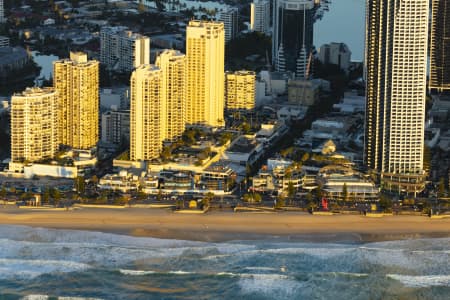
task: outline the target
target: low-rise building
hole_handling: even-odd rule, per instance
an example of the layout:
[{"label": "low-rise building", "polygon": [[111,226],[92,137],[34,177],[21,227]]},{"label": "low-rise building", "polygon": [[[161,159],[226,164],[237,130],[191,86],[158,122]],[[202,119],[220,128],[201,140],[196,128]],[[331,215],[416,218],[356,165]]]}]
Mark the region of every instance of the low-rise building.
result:
[{"label": "low-rise building", "polygon": [[100,179],[99,182],[98,187],[101,189],[119,191],[125,193],[133,192],[137,191],[140,185],[139,181],[139,177],[128,172],[123,169],[120,173],[116,174],[107,174]]},{"label": "low-rise building", "polygon": [[318,176],[318,181],[322,184],[322,188],[325,198],[334,201],[366,201],[373,202],[379,200],[379,190],[372,181],[352,169],[340,166],[328,166],[321,169]]},{"label": "low-rise building", "polygon": [[326,91],[330,89],[330,82],[320,79],[307,80],[301,79],[297,79],[293,80],[288,80],[288,103],[295,104],[307,106],[311,106],[316,103],[319,97],[321,90]]},{"label": "low-rise building", "polygon": [[231,168],[226,165],[216,163],[210,166],[203,171],[200,175],[200,180],[197,184],[201,190],[207,190],[215,194],[228,193],[232,191],[235,186],[236,180],[236,174]]}]

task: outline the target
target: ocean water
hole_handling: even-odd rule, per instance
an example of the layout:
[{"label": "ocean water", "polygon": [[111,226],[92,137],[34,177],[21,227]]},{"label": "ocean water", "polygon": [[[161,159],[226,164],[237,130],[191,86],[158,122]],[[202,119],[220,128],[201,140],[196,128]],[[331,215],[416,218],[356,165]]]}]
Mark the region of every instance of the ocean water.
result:
[{"label": "ocean water", "polygon": [[43,229],[18,226],[0,226],[0,299],[209,299],[450,299],[450,239],[424,239],[357,244],[335,243],[283,242],[271,240],[212,243],[142,238],[95,232]]}]

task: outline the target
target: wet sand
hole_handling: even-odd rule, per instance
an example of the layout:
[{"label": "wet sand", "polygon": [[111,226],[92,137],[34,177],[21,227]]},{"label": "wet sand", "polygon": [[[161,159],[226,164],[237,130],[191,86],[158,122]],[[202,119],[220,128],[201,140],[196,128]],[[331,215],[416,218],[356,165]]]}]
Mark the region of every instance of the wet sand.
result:
[{"label": "wet sand", "polygon": [[216,242],[235,240],[270,239],[324,242],[360,242],[422,238],[450,237],[450,218],[440,219],[432,219],[421,216],[387,216],[380,218],[372,218],[359,215],[345,215],[319,216],[296,212],[268,213],[248,213],[214,212],[198,215],[174,213],[170,210],[160,209],[127,208],[121,209],[95,208],[85,208],[67,211],[45,211],[22,209],[11,207],[1,207],[0,212],[0,224],[21,225],[46,228],[88,230],[117,233],[135,236]]}]

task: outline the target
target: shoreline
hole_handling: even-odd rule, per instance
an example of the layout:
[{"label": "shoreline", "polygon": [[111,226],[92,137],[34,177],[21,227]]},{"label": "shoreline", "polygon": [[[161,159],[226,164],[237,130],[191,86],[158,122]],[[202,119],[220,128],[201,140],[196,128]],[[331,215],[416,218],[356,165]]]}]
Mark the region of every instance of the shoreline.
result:
[{"label": "shoreline", "polygon": [[373,218],[356,215],[314,216],[309,214],[294,212],[287,212],[272,214],[238,213],[226,212],[212,212],[200,215],[176,214],[168,210],[156,209],[129,208],[120,210],[104,208],[86,208],[68,211],[34,211],[24,210],[13,207],[2,207],[0,211],[0,225],[20,225],[40,228],[95,231],[140,237],[151,237],[156,238],[211,242],[221,242],[243,240],[263,240],[284,241],[357,243],[424,238],[450,238],[450,218],[438,219],[416,216],[386,216],[379,218]]}]

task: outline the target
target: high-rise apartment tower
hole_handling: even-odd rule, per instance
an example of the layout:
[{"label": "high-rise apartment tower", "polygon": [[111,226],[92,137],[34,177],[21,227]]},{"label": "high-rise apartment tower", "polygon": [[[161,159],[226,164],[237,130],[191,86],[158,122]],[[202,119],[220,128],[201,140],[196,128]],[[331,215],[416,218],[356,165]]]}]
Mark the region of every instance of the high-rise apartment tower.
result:
[{"label": "high-rise apartment tower", "polygon": [[270,2],[266,0],[256,0],[251,3],[251,11],[250,22],[251,30],[254,31],[261,32],[266,34],[269,33],[270,21]]},{"label": "high-rise apartment tower", "polygon": [[224,31],[224,23],[204,21],[198,21],[194,20],[189,22],[186,33],[187,83],[187,120],[188,124],[216,127],[224,126],[224,52],[225,48]]},{"label": "high-rise apartment tower", "polygon": [[146,161],[159,158],[162,148],[163,137],[161,127],[164,123],[162,112],[163,104],[161,100],[162,74],[161,70],[157,67],[152,65],[142,65],[135,70],[131,76],[131,86],[130,92],[131,100],[130,123],[130,159],[136,161]]},{"label": "high-rise apartment tower", "polygon": [[366,23],[366,51],[365,55],[366,69],[366,95],[367,99],[365,129],[365,163],[368,168],[380,175],[382,184],[385,189],[397,192],[417,193],[424,188],[424,177],[423,162],[427,61],[429,12],[429,0],[367,0]]},{"label": "high-rise apartment tower", "polygon": [[88,60],[86,53],[76,52],[70,52],[70,59],[65,59],[53,62],[53,81],[55,90],[58,92],[58,110],[59,138],[60,144],[68,146],[77,149],[89,149],[96,146],[99,138],[99,63],[94,60]]},{"label": "high-rise apartment tower", "polygon": [[149,64],[150,56],[150,39],[147,37],[137,33],[133,33],[123,26],[116,27],[103,27],[100,32],[100,62],[105,65],[107,69],[119,72],[129,72],[143,64]]},{"label": "high-rise apartment tower", "polygon": [[233,39],[237,36],[238,30],[238,23],[239,11],[237,7],[233,7],[222,11],[219,14],[218,21],[224,23],[225,37],[225,41],[227,42]]},{"label": "high-rise apartment tower", "polygon": [[161,106],[163,118],[162,119],[161,129],[162,138],[171,141],[175,140],[182,135],[185,129],[186,121],[186,59],[185,55],[178,51],[174,50],[165,50],[156,58],[156,66],[160,68],[162,73],[161,94]]},{"label": "high-rise apartment tower", "polygon": [[51,88],[27,88],[24,92],[13,95],[11,101],[11,159],[13,163],[36,162],[44,159],[53,158],[58,149],[58,126],[57,122],[58,100],[57,93]]}]

